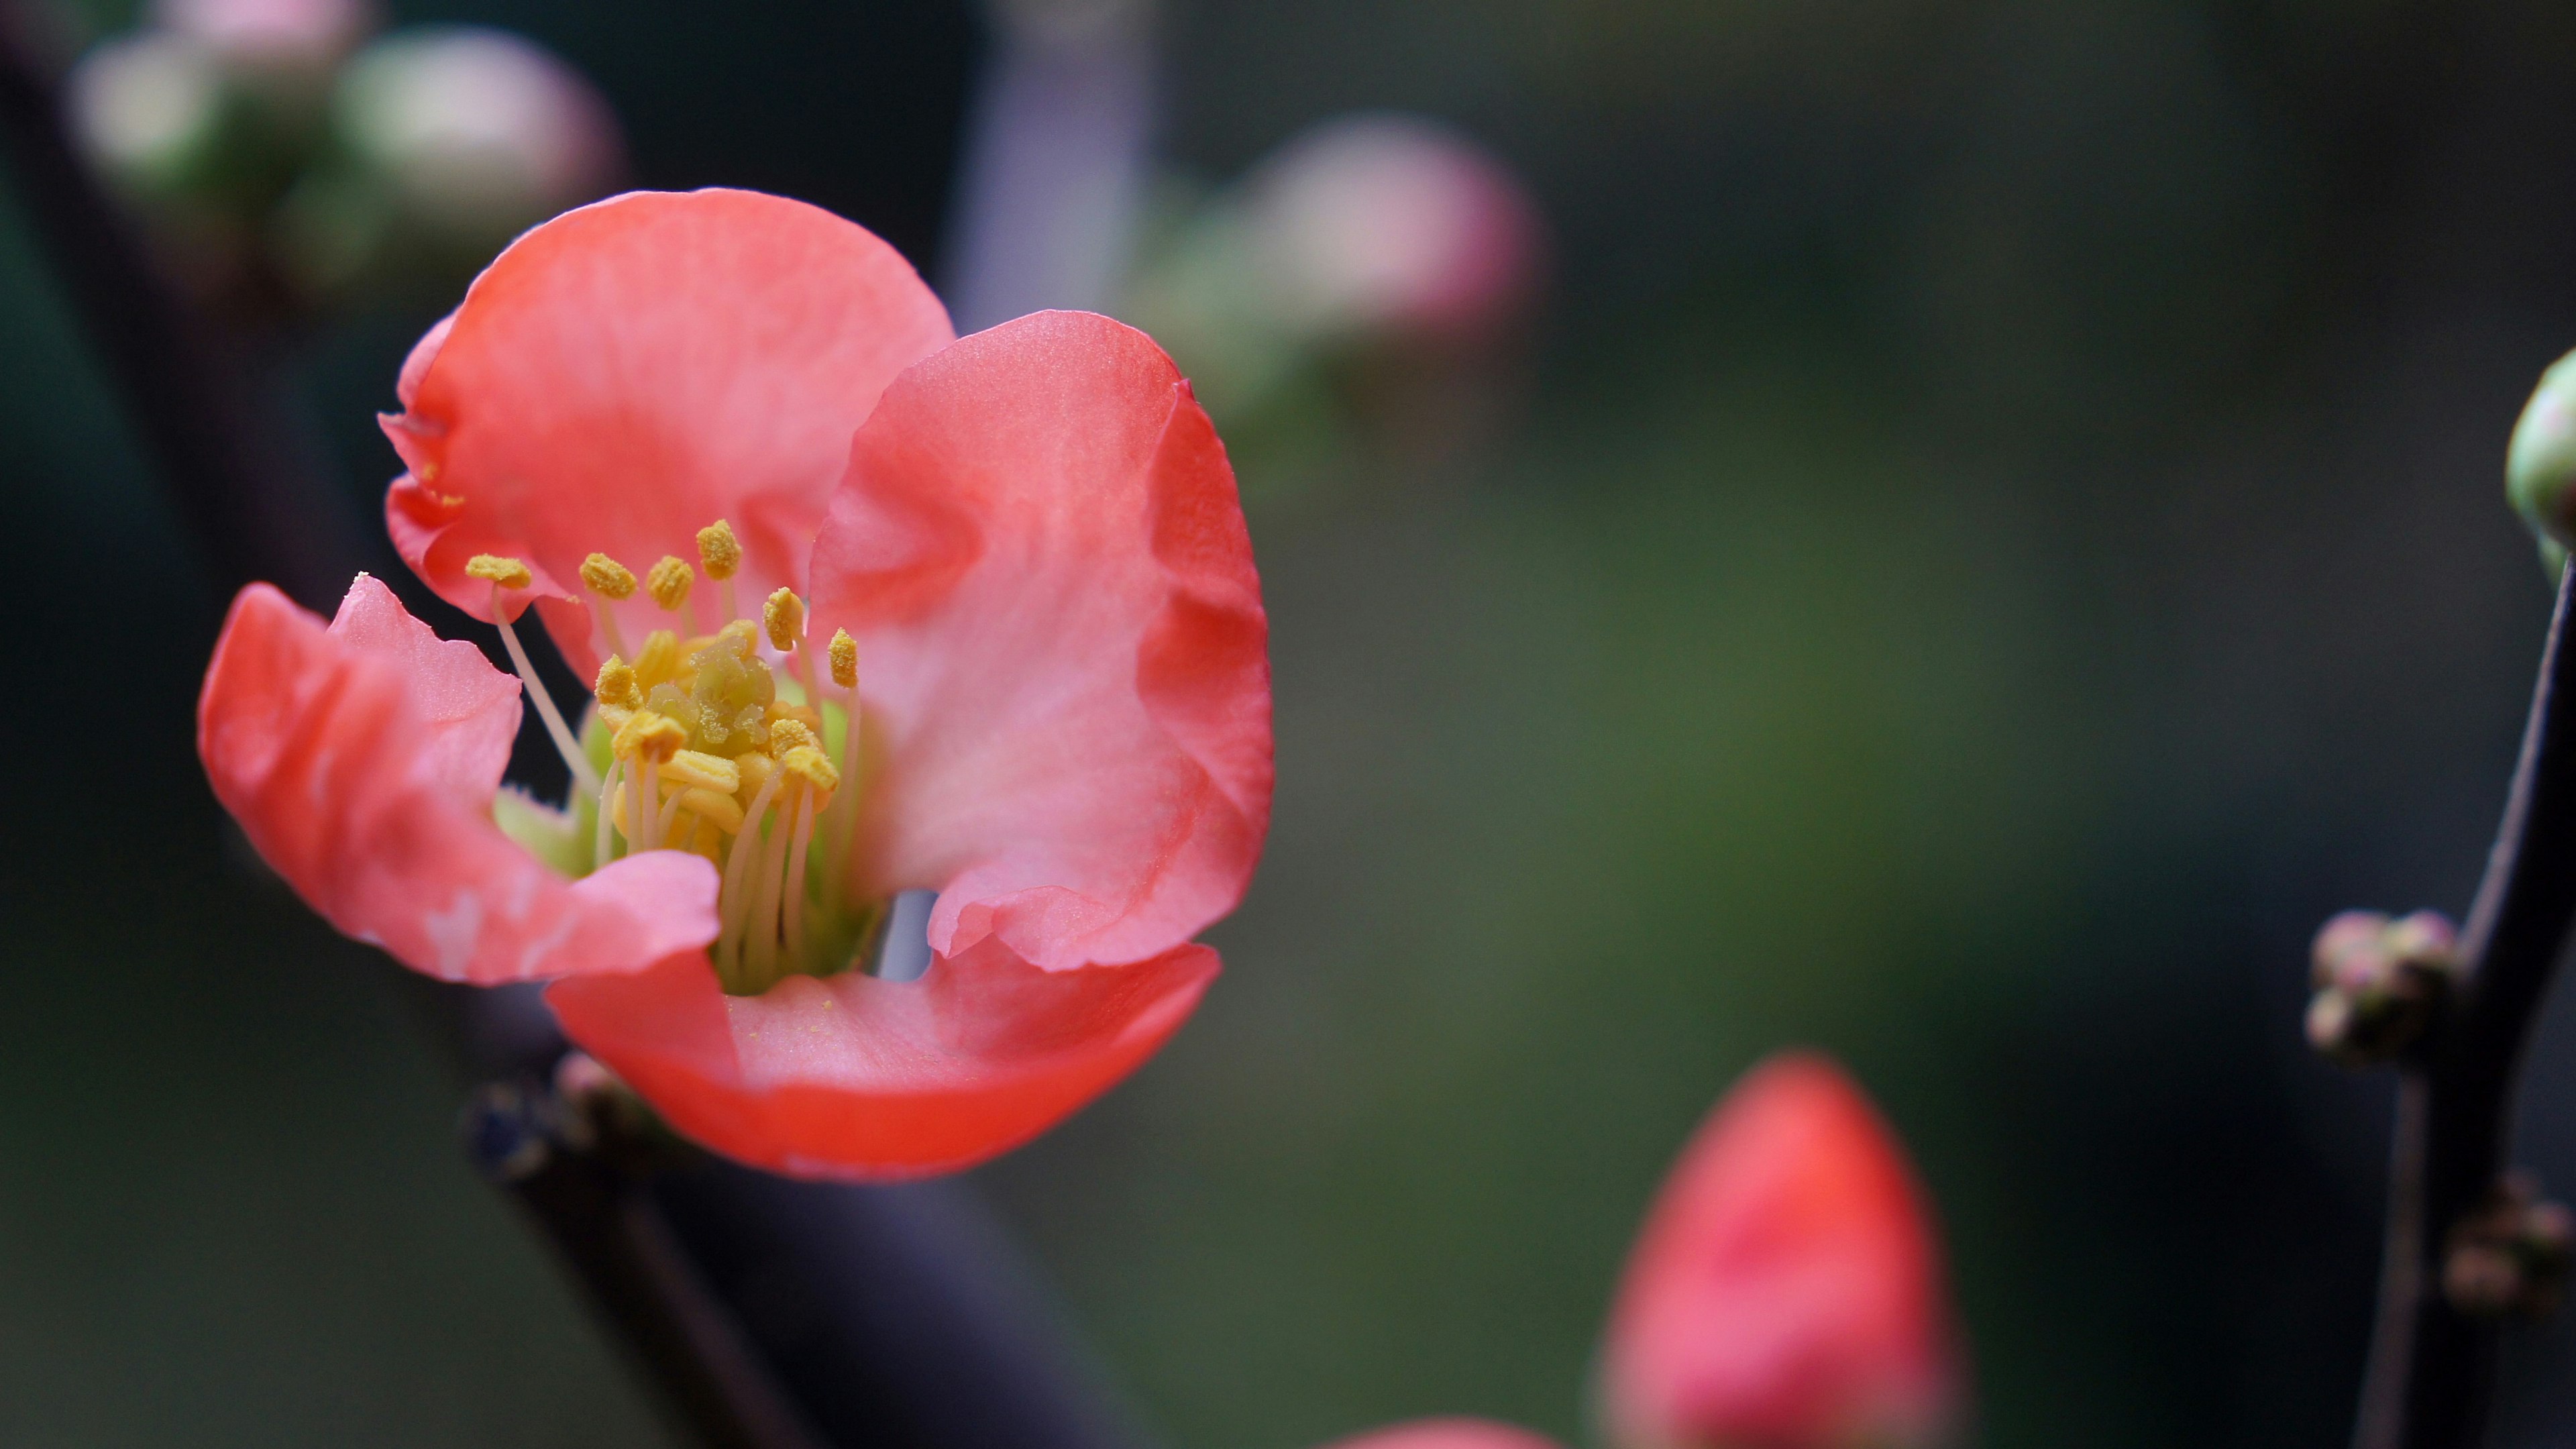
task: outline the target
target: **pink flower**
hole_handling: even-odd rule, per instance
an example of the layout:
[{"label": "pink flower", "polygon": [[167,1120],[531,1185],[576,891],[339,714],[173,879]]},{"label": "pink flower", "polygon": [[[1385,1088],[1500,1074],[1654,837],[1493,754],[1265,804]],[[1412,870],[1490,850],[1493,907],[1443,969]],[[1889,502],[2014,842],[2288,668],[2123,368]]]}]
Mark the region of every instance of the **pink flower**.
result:
[{"label": "pink flower", "polygon": [[[1190,937],[1241,898],[1266,831],[1272,775],[1265,616],[1225,453],[1178,372],[1144,335],[1090,314],[1040,313],[960,341],[908,264],[872,235],[808,206],[754,193],[631,194],[563,215],[515,242],[405,362],[388,431],[409,470],[388,492],[387,521],[401,554],[435,591],[506,632],[532,601],[566,658],[601,682],[588,722],[549,721],[577,784],[564,813],[493,793],[517,714],[516,688],[465,645],[440,644],[365,578],[330,629],[256,585],[234,607],[201,701],[201,751],[218,794],[271,862],[327,918],[421,970],[475,982],[544,978],[563,1028],[693,1138],[746,1162],[802,1175],[889,1179],[968,1166],[1037,1134],[1132,1070],[1188,1017],[1219,963]],[[895,982],[850,969],[894,892],[935,889],[927,977]]]},{"label": "pink flower", "polygon": [[1773,1058],[1738,1084],[1685,1147],[1633,1248],[1611,1316],[1603,1356],[1603,1409],[1612,1441],[1632,1449],[1832,1449],[1859,1444],[1907,1449],[1947,1443],[1961,1408],[1959,1369],[1933,1232],[1901,1148],[1854,1085],[1827,1058],[1794,1054]]},{"label": "pink flower", "polygon": [[[1931,1227],[1900,1148],[1854,1085],[1825,1057],[1791,1054],[1773,1058],[1739,1083],[1685,1147],[1633,1248],[1612,1312],[1600,1363],[1604,1440],[1615,1449],[1927,1449],[1952,1442],[1963,1409],[1962,1379]],[[1522,1430],[1474,1419],[1425,1419],[1342,1441],[1329,1449],[1550,1449],[1549,1441]]]}]

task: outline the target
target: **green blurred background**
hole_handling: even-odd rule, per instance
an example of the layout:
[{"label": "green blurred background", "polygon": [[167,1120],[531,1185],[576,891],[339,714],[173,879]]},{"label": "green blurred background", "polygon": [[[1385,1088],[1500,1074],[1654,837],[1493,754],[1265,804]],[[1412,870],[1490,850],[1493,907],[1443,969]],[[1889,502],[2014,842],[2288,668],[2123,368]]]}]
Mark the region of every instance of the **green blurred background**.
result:
[{"label": "green blurred background", "polygon": [[[2501,799],[2549,595],[2499,489],[2504,438],[2531,382],[2576,336],[2576,14],[2541,0],[1316,0],[1173,0],[1162,16],[1166,157],[1202,178],[1230,177],[1310,121],[1356,107],[1401,107],[1452,120],[1521,170],[1553,229],[1551,281],[1507,427],[1451,467],[1347,451],[1324,483],[1252,514],[1276,634],[1277,826],[1251,900],[1213,933],[1228,974],[1163,1056],[1068,1127],[980,1174],[1131,1402],[1175,1449],[1293,1449],[1409,1413],[1478,1411],[1573,1439],[1610,1280],[1654,1183],[1699,1112],[1766,1051],[1797,1042],[1839,1053],[1902,1129],[1942,1210],[1989,1445],[2333,1445],[2347,1432],[2371,1291],[2387,1093],[2310,1060],[2297,1037],[2307,933],[2337,907],[2464,907]],[[220,609],[15,212],[0,215],[0,469],[19,542],[1,584],[20,684],[0,726],[18,812],[0,878],[16,1003],[0,1016],[0,1441],[17,1444],[649,1445],[669,1442],[550,1264],[454,1146],[456,1092],[378,959],[236,865],[192,757],[190,704]],[[620,113],[640,184],[764,186],[833,206],[934,265],[978,21],[963,9],[839,0],[391,5],[399,20],[479,18],[529,32],[590,74]],[[345,316],[296,354],[313,435],[362,504],[397,467],[372,427],[403,349],[449,297]],[[2576,1417],[2576,1337],[2563,1325],[2515,1341],[2503,1441],[2559,1443]],[[2576,1020],[2559,1011],[2535,1060],[2525,1154],[2562,1190],[2576,1185]]]}]

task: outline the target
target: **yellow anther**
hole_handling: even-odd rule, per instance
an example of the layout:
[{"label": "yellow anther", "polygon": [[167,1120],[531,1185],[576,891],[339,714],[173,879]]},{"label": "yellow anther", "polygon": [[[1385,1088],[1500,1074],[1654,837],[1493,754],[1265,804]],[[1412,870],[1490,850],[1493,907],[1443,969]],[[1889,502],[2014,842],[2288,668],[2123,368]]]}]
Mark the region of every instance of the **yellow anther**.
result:
[{"label": "yellow anther", "polygon": [[782,760],[790,753],[798,749],[811,749],[817,746],[818,740],[815,732],[802,721],[791,717],[777,720],[770,727],[772,754]]},{"label": "yellow anther", "polygon": [[763,626],[772,646],[783,652],[794,649],[803,634],[805,615],[803,603],[791,589],[781,587],[770,595],[763,608]]},{"label": "yellow anther", "polygon": [[670,760],[687,742],[687,732],[679,723],[656,711],[638,710],[617,730],[612,743],[612,752],[621,759],[635,754],[658,763]]},{"label": "yellow anther", "polygon": [[666,611],[677,611],[686,603],[694,580],[694,571],[686,562],[674,556],[667,555],[652,566],[645,580],[645,587],[657,604]]},{"label": "yellow anther", "polygon": [[836,685],[845,689],[855,687],[857,676],[857,647],[854,638],[845,630],[837,630],[830,642],[828,653],[831,677]]},{"label": "yellow anther", "polygon": [[587,556],[580,568],[582,580],[587,587],[611,600],[622,600],[631,597],[636,587],[636,580],[632,572],[604,553],[594,552]]},{"label": "yellow anther", "polygon": [[635,669],[618,656],[612,654],[598,671],[594,688],[595,699],[604,707],[632,710],[642,706],[644,698]]},{"label": "yellow anther", "polygon": [[504,589],[524,589],[529,587],[533,580],[532,572],[524,562],[516,558],[479,553],[470,559],[465,570],[468,576],[487,580]]},{"label": "yellow anther", "polygon": [[722,793],[706,788],[690,788],[681,793],[681,809],[695,814],[724,834],[735,834],[743,828],[744,808],[728,793]]},{"label": "yellow anther", "polygon": [[708,577],[719,581],[731,578],[738,568],[742,557],[742,550],[738,539],[727,521],[720,519],[697,533],[697,542],[700,559]]},{"label": "yellow anther", "polygon": [[810,705],[792,703],[783,699],[773,699],[766,707],[765,714],[773,725],[782,721],[798,721],[819,737],[822,726],[820,712]]},{"label": "yellow anther", "polygon": [[741,783],[738,793],[747,798],[755,797],[776,768],[776,761],[766,753],[748,752],[734,757],[734,763],[739,774]]},{"label": "yellow anther", "polygon": [[655,685],[671,680],[677,674],[682,658],[679,642],[675,634],[668,630],[657,630],[648,635],[634,665],[640,688],[648,690]]},{"label": "yellow anther", "polygon": [[739,658],[747,662],[754,656],[753,645],[757,630],[750,620],[736,619],[725,626],[716,637],[715,642],[724,644]]},{"label": "yellow anther", "polygon": [[810,746],[802,746],[788,750],[780,757],[780,768],[791,778],[805,783],[819,792],[828,793],[837,788],[840,779],[838,770],[821,750]]},{"label": "yellow anther", "polygon": [[711,791],[729,796],[739,787],[740,773],[732,760],[691,749],[679,749],[663,767],[662,778],[682,786]]}]

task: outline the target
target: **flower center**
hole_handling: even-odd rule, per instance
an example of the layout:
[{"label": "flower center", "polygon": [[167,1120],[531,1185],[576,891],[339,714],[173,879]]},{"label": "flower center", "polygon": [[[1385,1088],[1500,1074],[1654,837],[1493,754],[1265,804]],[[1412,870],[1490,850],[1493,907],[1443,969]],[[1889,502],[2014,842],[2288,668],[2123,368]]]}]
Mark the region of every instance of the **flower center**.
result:
[{"label": "flower center", "polygon": [[[573,774],[572,799],[560,815],[505,795],[495,811],[503,828],[569,874],[580,875],[638,850],[679,849],[705,856],[721,874],[720,933],[709,954],[728,993],[756,995],[790,974],[829,975],[850,967],[882,904],[846,899],[847,864],[858,806],[856,648],[847,632],[836,633],[819,676],[801,599],[784,587],[764,601],[759,622],[734,616],[713,634],[690,637],[671,627],[650,631],[629,661],[608,603],[633,596],[637,576],[605,555],[593,553],[580,572],[611,648],[577,741],[533,675],[510,623],[499,626],[532,700]],[[742,554],[730,528],[720,521],[698,535],[701,565],[720,584],[725,614],[734,614],[732,578]],[[696,573],[678,557],[664,557],[641,581],[654,604],[680,622]],[[478,555],[467,571],[502,589],[527,586],[533,576],[516,560]]]}]

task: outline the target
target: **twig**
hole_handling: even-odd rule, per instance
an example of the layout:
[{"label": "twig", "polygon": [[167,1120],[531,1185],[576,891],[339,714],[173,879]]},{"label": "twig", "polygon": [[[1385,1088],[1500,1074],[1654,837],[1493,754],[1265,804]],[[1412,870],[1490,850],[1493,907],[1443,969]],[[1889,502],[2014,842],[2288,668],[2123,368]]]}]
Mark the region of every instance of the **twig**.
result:
[{"label": "twig", "polygon": [[2442,1285],[2447,1242],[2454,1225],[2489,1201],[2507,1164],[2515,1084],[2524,1050],[2576,914],[2576,709],[2567,692],[2576,682],[2576,630],[2569,627],[2576,572],[2563,577],[2502,826],[2461,940],[2462,970],[2431,1048],[2404,1072],[2397,1113],[2384,1261],[2374,1337],[2355,1449],[2473,1449],[2483,1438],[2499,1337],[2496,1320],[2462,1313],[2445,1298]]}]

